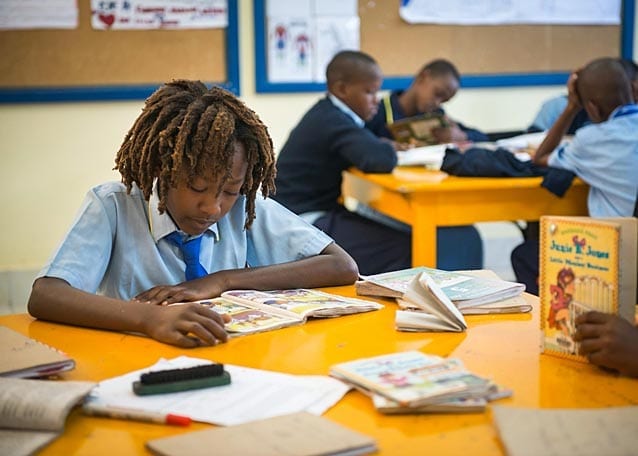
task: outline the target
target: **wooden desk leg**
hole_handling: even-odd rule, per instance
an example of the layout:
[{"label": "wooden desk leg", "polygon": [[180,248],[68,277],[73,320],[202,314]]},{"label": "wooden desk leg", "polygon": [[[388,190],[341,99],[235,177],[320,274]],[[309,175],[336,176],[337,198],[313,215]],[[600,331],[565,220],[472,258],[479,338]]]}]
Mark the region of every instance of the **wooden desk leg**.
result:
[{"label": "wooden desk leg", "polygon": [[437,255],[436,248],[437,245],[436,238],[437,233],[436,228],[435,216],[431,206],[426,207],[414,207],[414,220],[412,224],[412,266],[423,266],[436,268],[436,259]]}]

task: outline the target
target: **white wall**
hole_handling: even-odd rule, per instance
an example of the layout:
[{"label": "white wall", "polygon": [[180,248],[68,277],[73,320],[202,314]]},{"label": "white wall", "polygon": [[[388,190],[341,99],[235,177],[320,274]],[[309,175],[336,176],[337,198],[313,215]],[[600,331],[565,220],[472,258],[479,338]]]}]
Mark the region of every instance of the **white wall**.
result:
[{"label": "white wall", "polygon": [[[31,270],[39,268],[47,259],[65,232],[88,188],[105,180],[118,180],[118,175],[112,170],[115,154],[124,136],[141,109],[142,101],[126,102],[28,104],[0,105],[0,150],[3,162],[0,172],[1,191],[0,196],[0,271]],[[564,91],[562,86],[550,87],[487,89],[463,89],[446,107],[449,114],[467,124],[488,131],[526,128],[542,100]],[[301,116],[322,94],[256,94],[254,86],[254,61],[252,1],[240,0],[241,97],[268,125],[276,148],[281,147],[289,131]]]}]

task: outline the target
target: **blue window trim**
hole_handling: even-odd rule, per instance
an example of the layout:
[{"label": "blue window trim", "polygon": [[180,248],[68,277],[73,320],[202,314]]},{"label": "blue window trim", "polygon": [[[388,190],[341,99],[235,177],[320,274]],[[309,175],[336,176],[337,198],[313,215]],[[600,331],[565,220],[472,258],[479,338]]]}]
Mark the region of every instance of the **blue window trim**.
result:
[{"label": "blue window trim", "polygon": [[[56,102],[95,101],[137,100],[146,98],[160,86],[143,84],[141,85],[91,86],[82,87],[0,88],[0,103]],[[215,82],[211,83],[226,88],[239,96],[240,89],[239,52],[238,0],[228,0],[228,25],[226,29],[226,59],[227,77],[226,81]]]},{"label": "blue window trim", "polygon": [[[272,83],[267,80],[267,46],[266,15],[265,6],[267,0],[254,0],[254,22],[256,63],[255,67],[256,89],[258,93],[318,92],[325,91],[326,87],[325,83]],[[555,72],[551,73],[528,73],[461,75],[461,86],[465,88],[498,87],[539,86],[561,85],[565,84],[569,76],[569,72]],[[636,0],[623,0],[621,18],[621,45],[620,54],[622,58],[633,59],[635,4]],[[383,89],[389,90],[406,88],[412,82],[412,75],[406,76],[384,78]]]}]

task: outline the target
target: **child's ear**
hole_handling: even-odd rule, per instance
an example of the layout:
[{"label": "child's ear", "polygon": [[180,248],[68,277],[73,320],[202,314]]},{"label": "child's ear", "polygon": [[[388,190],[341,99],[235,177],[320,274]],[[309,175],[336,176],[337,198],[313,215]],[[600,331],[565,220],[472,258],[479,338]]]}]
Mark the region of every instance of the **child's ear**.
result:
[{"label": "child's ear", "polygon": [[593,123],[597,123],[601,122],[605,120],[603,113],[599,106],[591,100],[587,100],[583,105],[583,107],[586,111],[589,117]]},{"label": "child's ear", "polygon": [[345,96],[347,91],[347,84],[342,80],[338,80],[333,83],[330,89],[330,90],[333,94],[339,98],[341,98]]}]

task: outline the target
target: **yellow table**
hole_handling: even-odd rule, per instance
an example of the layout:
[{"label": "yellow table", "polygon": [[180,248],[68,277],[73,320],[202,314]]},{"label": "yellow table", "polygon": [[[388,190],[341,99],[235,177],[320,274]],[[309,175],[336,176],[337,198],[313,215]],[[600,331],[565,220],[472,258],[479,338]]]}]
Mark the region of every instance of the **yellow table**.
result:
[{"label": "yellow table", "polygon": [[367,174],[355,169],[344,172],[342,195],[368,205],[374,209],[412,226],[412,264],[436,267],[436,228],[442,226],[467,225],[477,222],[512,220],[536,221],[543,215],[587,215],[587,200],[588,186],[579,179],[575,179],[571,187],[561,199],[540,186],[542,177],[512,178],[489,178],[448,176],[440,181],[441,173],[413,167],[396,169],[392,174]]},{"label": "yellow table", "polygon": [[[77,361],[75,370],[62,374],[63,379],[98,381],[152,365],[161,357],[170,358],[182,355],[204,358],[221,362],[295,374],[326,374],[332,364],[357,358],[407,350],[420,350],[426,353],[458,357],[474,372],[491,378],[514,391],[514,397],[498,401],[501,405],[547,408],[602,407],[638,404],[638,380],[615,376],[590,365],[539,354],[539,318],[537,297],[525,296],[535,306],[531,314],[479,316],[467,316],[469,329],[464,333],[408,333],[395,331],[393,322],[396,305],[390,300],[379,301],[387,305],[379,311],[330,319],[310,321],[303,325],[234,339],[225,344],[210,348],[180,349],[143,337],[36,321],[24,314],[0,316],[0,324],[65,351]],[[489,412],[463,415],[381,415],[372,407],[371,400],[358,391],[351,391],[323,416],[376,438],[382,455],[431,454],[435,455],[452,454],[499,455],[503,453]],[[149,439],[208,428],[208,424],[196,423],[186,428],[86,416],[76,409],[68,417],[65,433],[41,452],[46,455],[115,455],[148,454],[143,445]],[[325,291],[346,295],[353,295],[353,287],[339,287]]]}]

